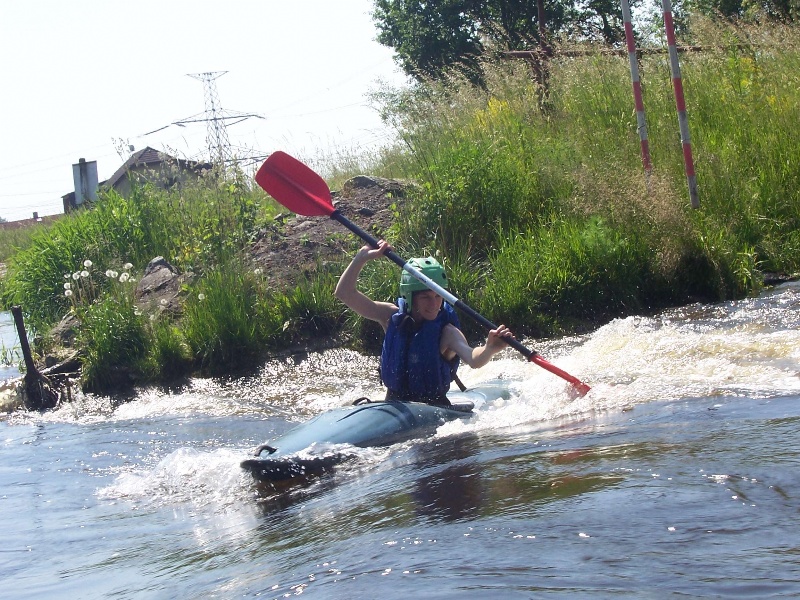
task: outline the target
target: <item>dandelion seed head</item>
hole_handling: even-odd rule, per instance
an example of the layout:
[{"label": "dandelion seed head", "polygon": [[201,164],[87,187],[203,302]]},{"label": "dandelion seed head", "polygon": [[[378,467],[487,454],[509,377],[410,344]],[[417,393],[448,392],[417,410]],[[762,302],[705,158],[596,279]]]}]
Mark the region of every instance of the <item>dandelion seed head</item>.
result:
[{"label": "dandelion seed head", "polygon": [[198,294],[198,300],[204,300],[206,296],[202,293]]},{"label": "dandelion seed head", "polygon": [[105,275],[109,278],[113,278],[114,276],[114,271],[110,269],[108,269],[107,271],[106,269]]},{"label": "dandelion seed head", "polygon": [[132,263],[128,262],[123,265],[123,269],[125,270],[129,270],[133,267]]},{"label": "dandelion seed head", "polygon": [[163,306],[166,306],[168,303],[167,299],[163,298],[160,300],[160,304]]},{"label": "dandelion seed head", "polygon": [[83,266],[87,268],[90,268],[92,265],[93,264],[91,260],[88,259],[83,262]]},{"label": "dandelion seed head", "polygon": [[89,272],[86,270],[82,270],[79,275],[83,278],[87,278],[89,276]]},{"label": "dandelion seed head", "polygon": [[71,288],[71,283],[69,282],[65,282],[63,285],[64,289],[66,290],[70,290]]},{"label": "dandelion seed head", "polygon": [[73,295],[73,291],[70,289],[66,289],[64,293],[64,294],[66,297],[70,297]]},{"label": "dandelion seed head", "polygon": [[123,272],[119,277],[119,281],[123,283],[129,280],[131,278],[130,277],[129,273]]},{"label": "dandelion seed head", "polygon": [[77,281],[80,278],[81,274],[80,272],[74,272],[72,275],[72,279]]}]

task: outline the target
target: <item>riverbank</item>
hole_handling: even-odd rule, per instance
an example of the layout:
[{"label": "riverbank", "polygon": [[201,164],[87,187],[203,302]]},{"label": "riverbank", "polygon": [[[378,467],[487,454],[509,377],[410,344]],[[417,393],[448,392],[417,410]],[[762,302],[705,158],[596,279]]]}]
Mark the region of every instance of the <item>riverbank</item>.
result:
[{"label": "riverbank", "polygon": [[[415,185],[382,191],[379,208],[336,195],[347,217],[378,237],[388,237],[402,257],[434,255],[445,265],[454,294],[490,320],[512,324],[518,337],[541,340],[590,332],[619,317],[655,314],[668,307],[757,296],[765,284],[764,272],[791,275],[800,272],[800,173],[793,167],[800,152],[800,100],[798,27],[790,26],[732,29],[723,23],[705,23],[695,32],[698,43],[710,50],[682,55],[701,203],[695,210],[687,199],[683,149],[677,142],[673,90],[661,56],[646,53],[641,60],[654,169],[644,174],[631,110],[629,65],[625,57],[601,52],[578,56],[554,54],[549,74],[546,102],[524,65],[503,61],[487,66],[486,86],[479,89],[456,77],[381,94],[383,115],[396,126],[397,143],[356,164],[340,182],[362,172]],[[124,376],[135,385],[189,375],[215,375],[254,367],[271,353],[332,341],[373,352],[381,333],[346,311],[332,294],[339,273],[360,242],[329,219],[288,216],[243,173],[226,173],[224,181],[214,176],[179,189],[136,188],[128,199],[109,192],[90,209],[59,221],[14,256],[1,288],[5,305],[20,304],[42,332],[70,312],[81,322],[79,341],[84,389],[101,392]],[[139,306],[135,281],[154,257],[163,256],[187,282],[180,286],[180,312],[160,310],[160,303]],[[387,261],[373,261],[358,282],[371,297],[395,299],[398,269]],[[465,319],[462,324],[470,341],[482,338],[481,328]]]},{"label": "riverbank", "polygon": [[[338,271],[360,243],[337,223],[327,218],[309,218],[281,212],[275,216],[272,224],[261,229],[249,249],[243,267],[251,273],[257,273],[267,287],[276,290],[299,289],[308,282]],[[340,190],[333,193],[335,206],[340,212],[377,236],[382,237],[394,223],[411,183],[361,175],[347,180]],[[195,278],[195,272],[180,269],[162,257],[155,257],[140,274],[131,273],[135,286],[133,293],[137,310],[157,320],[179,321],[185,313],[187,301],[197,300],[198,294],[190,292]],[[37,365],[45,376],[55,376],[55,383],[65,396],[66,385],[76,386],[83,377],[81,369],[85,356],[80,345],[81,323],[74,310],[69,310],[55,326],[38,339],[48,341],[41,346],[46,350],[37,356]],[[265,348],[247,362],[253,364],[279,356],[301,355],[349,344],[348,338],[339,331],[331,331],[329,335],[316,337],[300,334],[273,348]],[[108,373],[100,391],[107,393],[123,392],[138,383],[147,383],[128,365],[119,365]],[[14,387],[22,381],[20,377],[16,382],[8,382],[7,389],[0,397],[0,410],[8,410],[22,406],[22,398],[14,394]],[[180,376],[188,375],[189,365],[181,369]]]}]

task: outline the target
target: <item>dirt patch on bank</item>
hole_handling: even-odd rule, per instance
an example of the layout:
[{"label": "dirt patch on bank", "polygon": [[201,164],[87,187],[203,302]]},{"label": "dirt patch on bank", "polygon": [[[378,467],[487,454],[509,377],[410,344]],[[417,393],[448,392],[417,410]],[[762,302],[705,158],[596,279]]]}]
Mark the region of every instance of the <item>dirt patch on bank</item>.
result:
[{"label": "dirt patch on bank", "polygon": [[[360,240],[340,223],[328,217],[307,217],[286,213],[276,218],[276,223],[262,232],[252,248],[253,262],[277,285],[293,285],[331,263],[340,263],[347,260],[353,253],[353,248],[363,244]],[[364,176],[359,176],[346,181],[341,191],[332,193],[334,207],[345,217],[374,237],[381,239],[394,222],[405,201],[411,186],[409,182]]]}]

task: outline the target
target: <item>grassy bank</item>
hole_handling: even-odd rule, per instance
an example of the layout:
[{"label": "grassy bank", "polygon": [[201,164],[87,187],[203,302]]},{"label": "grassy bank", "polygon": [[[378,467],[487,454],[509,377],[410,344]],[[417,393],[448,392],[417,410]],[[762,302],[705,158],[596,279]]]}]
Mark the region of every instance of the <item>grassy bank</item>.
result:
[{"label": "grassy bank", "polygon": [[[457,79],[381,94],[385,114],[398,130],[398,145],[368,157],[349,157],[320,169],[338,183],[370,164],[373,175],[413,179],[420,184],[390,236],[401,256],[436,254],[450,271],[455,293],[490,319],[511,324],[518,334],[541,336],[587,330],[611,318],[698,300],[715,302],[758,292],[764,272],[800,272],[800,131],[800,36],[796,27],[725,28],[695,22],[691,42],[709,49],[680,56],[701,206],[690,208],[667,55],[644,54],[640,66],[653,167],[649,178],[643,173],[627,57],[596,54],[552,60],[547,92],[536,87],[525,63],[505,61],[488,68],[487,90],[477,90]],[[332,299],[332,288],[342,265],[334,265],[296,287],[278,290],[250,261],[249,248],[259,229],[267,227],[278,208],[242,176],[221,184],[212,181],[176,192],[141,187],[130,199],[108,194],[94,207],[34,235],[26,248],[11,256],[3,286],[4,302],[22,304],[42,331],[70,310],[83,321],[79,342],[86,352],[86,386],[101,390],[123,364],[147,381],[192,370],[225,371],[257,358],[264,349],[281,347],[304,338],[327,336],[344,328],[367,340],[376,334]],[[181,319],[135,310],[118,273],[136,274],[157,254],[195,275]],[[396,295],[397,268],[388,264],[370,264],[362,279],[364,290],[384,300]],[[91,293],[65,295],[64,283],[85,282]],[[81,276],[85,259],[93,265],[86,277]]]},{"label": "grassy bank", "polygon": [[[333,275],[288,289],[275,289],[266,275],[251,260],[249,250],[260,231],[274,226],[274,216],[283,209],[250,182],[251,178],[240,174],[221,183],[212,177],[171,191],[139,186],[128,199],[107,191],[92,208],[64,218],[49,227],[33,230],[24,248],[18,250],[7,260],[8,273],[2,281],[3,306],[22,305],[28,325],[43,335],[66,314],[74,315],[81,324],[75,342],[84,360],[83,383],[88,390],[102,391],[126,381],[154,382],[174,378],[190,372],[219,373],[246,367],[267,349],[277,349],[308,336],[332,333],[344,310],[335,306],[330,285]],[[136,283],[150,259],[164,255],[179,271],[194,273],[193,284],[182,291],[183,313],[177,317],[158,306],[137,305],[134,295]],[[51,348],[53,340],[38,334],[35,351],[43,354]]]},{"label": "grassy bank", "polygon": [[401,130],[403,145],[387,161],[393,172],[419,180],[422,192],[411,206],[404,238],[409,254],[432,248],[448,261],[462,296],[481,311],[534,335],[569,331],[580,324],[694,300],[715,301],[757,292],[763,271],[794,273],[800,269],[800,132],[794,124],[800,117],[800,37],[796,28],[727,29],[705,22],[695,24],[692,42],[709,50],[680,56],[701,205],[699,211],[690,208],[676,111],[667,54],[645,54],[639,63],[654,171],[647,179],[643,171],[627,57],[599,54],[555,59],[551,65],[548,94],[537,90],[524,63],[502,63],[491,70],[486,94],[456,80],[387,96],[386,114]]}]

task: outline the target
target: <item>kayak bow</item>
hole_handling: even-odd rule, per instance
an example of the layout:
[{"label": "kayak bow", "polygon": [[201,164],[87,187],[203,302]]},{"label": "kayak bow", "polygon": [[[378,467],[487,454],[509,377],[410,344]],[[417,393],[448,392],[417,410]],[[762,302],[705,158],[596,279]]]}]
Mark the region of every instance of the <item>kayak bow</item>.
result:
[{"label": "kayak bow", "polygon": [[241,462],[241,467],[248,472],[259,482],[284,482],[312,477],[332,471],[335,466],[357,457],[352,448],[380,447],[432,434],[444,423],[458,419],[467,420],[473,416],[473,409],[477,403],[508,397],[507,387],[499,384],[486,386],[467,391],[447,394],[452,406],[443,406],[414,402],[388,401],[358,401],[353,405],[327,411],[298,426],[270,443],[259,446],[254,457]]}]

